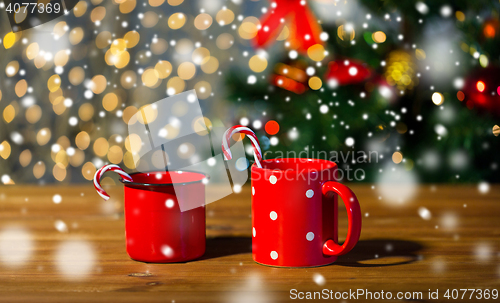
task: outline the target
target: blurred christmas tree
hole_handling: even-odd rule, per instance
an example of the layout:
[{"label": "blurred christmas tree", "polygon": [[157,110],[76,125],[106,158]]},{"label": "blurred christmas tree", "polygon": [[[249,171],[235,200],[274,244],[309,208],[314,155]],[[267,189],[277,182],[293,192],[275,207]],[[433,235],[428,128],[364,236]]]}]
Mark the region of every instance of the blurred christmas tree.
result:
[{"label": "blurred christmas tree", "polygon": [[[381,1],[281,0],[266,2],[231,0],[149,0],[139,4],[136,0],[80,0],[71,12],[43,25],[14,34],[7,18],[0,19],[1,58],[0,99],[1,120],[0,159],[1,182],[5,184],[32,182],[69,182],[91,180],[96,169],[106,163],[118,164],[130,170],[136,169],[133,159],[137,144],[127,133],[127,123],[130,117],[144,106],[183,91],[195,89],[207,116],[222,116],[234,123],[248,124],[258,131],[265,151],[297,152],[309,150],[299,156],[330,158],[330,152],[344,152],[344,159],[335,159],[345,167],[363,168],[366,174],[359,173],[356,179],[376,180],[393,165],[412,179],[417,176],[423,181],[497,181],[498,141],[491,132],[500,112],[496,78],[500,65],[498,3],[489,1],[457,1],[447,3]],[[233,102],[232,111],[225,105],[225,96]],[[364,151],[368,159],[359,158],[359,151]],[[268,152],[267,157],[280,156]]]},{"label": "blurred christmas tree", "polygon": [[[367,175],[350,176],[354,180],[375,180],[380,172],[394,164],[426,182],[487,181],[500,182],[497,170],[499,142],[493,135],[492,129],[500,114],[500,87],[498,82],[500,50],[498,46],[500,39],[497,1],[456,1],[452,3],[411,1],[310,1],[307,6],[304,1],[282,0],[274,2],[261,20],[241,27],[256,30],[250,33],[260,47],[248,62],[248,69],[234,68],[226,82],[230,90],[228,99],[236,104],[235,122],[246,124],[260,131],[260,139],[268,158],[284,156],[292,150],[296,156],[318,158],[332,157],[337,153],[356,155],[347,159],[332,158],[345,167],[363,168]],[[358,159],[361,150],[368,156],[377,152],[378,158]],[[307,11],[309,4],[317,15],[317,19]],[[317,23],[321,24],[322,29],[316,30]],[[305,149],[310,153],[299,153]],[[294,8],[292,3],[300,3]]]}]

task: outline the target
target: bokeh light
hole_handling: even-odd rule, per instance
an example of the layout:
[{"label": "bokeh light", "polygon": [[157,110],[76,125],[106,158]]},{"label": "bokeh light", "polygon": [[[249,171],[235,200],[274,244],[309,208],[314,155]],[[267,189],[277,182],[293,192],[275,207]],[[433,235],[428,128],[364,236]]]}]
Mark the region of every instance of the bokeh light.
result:
[{"label": "bokeh light", "polygon": [[213,21],[211,16],[208,14],[204,13],[197,15],[194,21],[194,23],[195,27],[199,30],[205,30],[209,28],[212,24]]},{"label": "bokeh light", "polygon": [[274,135],[278,133],[280,128],[278,122],[277,122],[273,120],[269,120],[265,125],[265,131],[270,135]]},{"label": "bokeh light", "polygon": [[33,237],[28,230],[20,226],[6,226],[0,232],[0,261],[7,267],[18,267],[23,265],[31,258],[34,248],[34,244]]},{"label": "bokeh light", "polygon": [[432,101],[435,105],[439,105],[443,104],[444,100],[444,96],[440,93],[438,92],[434,92],[436,93],[433,93],[432,97]]},{"label": "bokeh light", "polygon": [[386,41],[386,35],[385,33],[381,31],[377,31],[372,34],[372,38],[374,42],[378,43],[382,43]]},{"label": "bokeh light", "polygon": [[73,280],[79,280],[87,278],[92,271],[94,267],[96,255],[92,244],[86,241],[77,239],[79,240],[70,240],[62,242],[58,248],[54,259],[58,270],[66,279]]},{"label": "bokeh light", "polygon": [[378,178],[376,187],[381,198],[381,201],[386,203],[392,206],[396,206],[408,203],[413,199],[417,192],[418,181],[414,172],[406,170],[399,165],[393,166],[387,163],[382,170],[383,171]]},{"label": "bokeh light", "polygon": [[265,57],[261,55],[255,55],[251,57],[249,62],[249,66],[252,71],[259,73],[264,71],[267,67],[268,63]]},{"label": "bokeh light", "polygon": [[486,87],[483,81],[479,81],[476,83],[476,87],[479,92],[483,92],[484,91]]}]

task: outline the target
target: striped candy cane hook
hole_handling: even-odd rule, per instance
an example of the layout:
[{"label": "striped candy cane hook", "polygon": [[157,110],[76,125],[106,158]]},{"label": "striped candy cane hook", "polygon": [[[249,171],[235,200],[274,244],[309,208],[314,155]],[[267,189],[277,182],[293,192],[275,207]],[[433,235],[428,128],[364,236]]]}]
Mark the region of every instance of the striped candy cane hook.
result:
[{"label": "striped candy cane hook", "polygon": [[100,181],[103,175],[106,171],[113,171],[121,175],[125,182],[131,182],[133,181],[131,176],[129,175],[124,171],[117,165],[105,165],[95,173],[93,181],[94,185],[95,188],[97,192],[104,200],[108,200],[110,197],[104,190],[101,186]]},{"label": "striped candy cane hook", "polygon": [[229,141],[232,135],[239,132],[245,134],[251,140],[254,152],[254,157],[256,165],[260,168],[262,168],[261,162],[262,158],[262,154],[258,139],[254,132],[249,128],[241,125],[237,125],[227,129],[223,136],[222,149],[226,161],[232,159],[232,155],[229,146]]}]

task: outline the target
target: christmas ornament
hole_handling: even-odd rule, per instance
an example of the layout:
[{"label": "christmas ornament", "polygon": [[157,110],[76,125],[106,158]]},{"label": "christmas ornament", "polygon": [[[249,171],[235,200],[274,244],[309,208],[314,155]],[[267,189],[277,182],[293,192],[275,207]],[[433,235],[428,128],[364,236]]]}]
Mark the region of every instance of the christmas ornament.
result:
[{"label": "christmas ornament", "polygon": [[487,68],[481,68],[473,71],[465,81],[463,89],[457,93],[457,97],[463,101],[465,101],[466,106],[470,109],[475,108],[481,111],[486,111],[496,116],[500,116],[500,83],[498,80],[498,74],[500,74],[500,67],[496,66],[492,66]]},{"label": "christmas ornament", "polygon": [[278,122],[273,120],[269,120],[265,125],[265,131],[270,135],[274,135],[278,133],[280,127]]},{"label": "christmas ornament", "polygon": [[345,24],[347,25],[340,25],[337,30],[337,34],[340,40],[349,42],[353,40],[355,36],[355,32],[353,26],[349,24]]},{"label": "christmas ornament", "polygon": [[262,47],[274,40],[279,34],[283,28],[286,21],[291,32],[289,38],[290,47],[304,53],[312,46],[316,44],[322,44],[320,37],[322,30],[317,20],[307,4],[305,0],[275,0],[271,5],[271,9],[261,20],[261,25],[258,31],[255,40],[256,47]]},{"label": "christmas ornament", "polygon": [[389,85],[394,86],[400,91],[409,90],[413,89],[418,83],[418,79],[416,76],[416,65],[413,60],[411,55],[408,52],[400,50],[396,50],[389,53],[386,62],[386,69],[384,75]]},{"label": "christmas ornament", "polygon": [[497,125],[495,125],[492,130],[492,131],[495,136],[499,136],[500,134],[500,127]]},{"label": "christmas ornament", "polygon": [[333,61],[329,63],[327,72],[325,76],[328,85],[333,88],[340,85],[340,86],[352,84],[357,84],[362,82],[368,79],[372,74],[371,69],[366,66],[366,63],[359,61],[351,59],[347,59],[343,60],[339,60]]},{"label": "christmas ornament", "polygon": [[305,70],[305,64],[300,61],[295,61],[289,64],[281,63],[276,64],[274,71],[275,72],[271,77],[271,83],[276,86],[295,93],[297,94],[301,94],[308,90],[307,79],[308,81],[308,76]]},{"label": "christmas ornament", "polygon": [[498,19],[494,18],[495,19],[490,19],[485,21],[483,25],[482,31],[483,35],[486,39],[491,39],[495,38],[496,34],[500,28],[500,23]]}]

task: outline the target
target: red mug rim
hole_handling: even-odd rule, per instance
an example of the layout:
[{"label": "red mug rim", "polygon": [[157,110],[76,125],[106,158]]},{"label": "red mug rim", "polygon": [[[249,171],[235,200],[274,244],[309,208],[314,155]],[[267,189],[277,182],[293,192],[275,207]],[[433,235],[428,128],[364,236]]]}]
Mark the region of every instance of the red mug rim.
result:
[{"label": "red mug rim", "polygon": [[202,176],[199,180],[196,180],[184,182],[156,183],[151,183],[131,182],[127,181],[122,178],[118,180],[125,185],[146,186],[166,186],[183,185],[196,183],[201,182],[205,179],[210,179],[210,175],[199,172],[183,170],[176,170],[174,171],[154,171],[140,172],[130,173],[129,175],[133,178],[134,175],[156,174],[159,173],[163,174],[178,173],[184,173]]},{"label": "red mug rim", "polygon": [[[254,163],[251,170],[278,171],[287,171],[294,172],[303,170],[307,170],[309,172],[318,172],[337,167],[337,164],[334,162],[329,160],[308,158],[279,158],[275,159],[267,159],[261,161],[262,168],[260,168]],[[308,164],[313,163],[320,165],[322,164],[327,166],[321,166],[320,169],[316,169],[309,167],[304,167],[300,168],[297,165],[295,169],[288,168],[282,169],[275,167],[266,167],[266,164],[282,164],[286,164],[284,163],[295,165],[295,164],[304,165]]]}]

